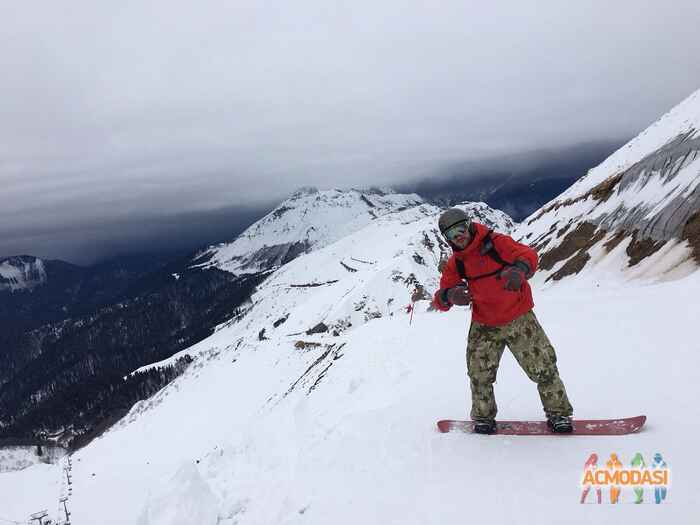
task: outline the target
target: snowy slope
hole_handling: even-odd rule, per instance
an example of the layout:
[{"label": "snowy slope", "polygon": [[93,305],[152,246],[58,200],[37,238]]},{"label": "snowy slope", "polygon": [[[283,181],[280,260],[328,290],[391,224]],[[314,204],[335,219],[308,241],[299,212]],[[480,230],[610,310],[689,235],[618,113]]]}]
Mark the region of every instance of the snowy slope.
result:
[{"label": "snowy slope", "polygon": [[[582,276],[545,292],[535,291],[538,315],[558,350],[560,369],[579,417],[608,417],[646,413],[650,419],[646,432],[628,437],[487,437],[437,434],[434,421],[444,417],[466,417],[469,402],[464,357],[469,310],[455,309],[448,313],[427,312],[427,301],[419,302],[411,325],[404,307],[416,282],[434,290],[438,277],[435,266],[446,250],[436,228],[438,209],[426,204],[380,217],[361,230],[285,264],[257,289],[251,310],[241,320],[222,325],[214,335],[187,350],[197,357],[185,374],[148,401],[140,403],[114,428],[73,456],[74,489],[69,501],[73,524],[121,524],[155,525],[202,524],[385,524],[462,523],[466,521],[556,523],[583,523],[658,522],[659,514],[630,506],[595,508],[577,506],[581,466],[592,450],[604,455],[614,451],[627,460],[635,453],[663,452],[673,471],[672,504],[663,509],[665,522],[681,523],[694,512],[694,475],[699,462],[694,452],[694,435],[698,430],[696,369],[700,359],[692,342],[700,287],[700,273],[679,281],[641,287],[634,285],[600,288]],[[3,518],[20,519],[42,507],[55,510],[58,491],[26,492],[17,483],[56,487],[64,473],[33,467],[20,473],[0,474],[0,494],[13,500]],[[497,392],[501,418],[540,418],[541,410],[535,388],[506,353],[499,376]],[[330,329],[325,332],[305,333],[322,322]]]},{"label": "snowy slope", "polygon": [[[239,440],[241,429],[252,426],[256,414],[284,406],[301,393],[317,390],[330,370],[332,363],[340,362],[343,350],[359,327],[377,320],[400,316],[403,324],[409,294],[419,282],[432,290],[437,284],[437,264],[448,252],[436,226],[439,208],[423,203],[405,210],[386,213],[371,221],[366,227],[327,246],[297,258],[276,271],[259,289],[252,299],[253,306],[242,320],[222,325],[214,335],[185,351],[197,358],[186,375],[154,398],[134,408],[129,416],[113,430],[82,452],[86,454],[101,443],[110,443],[123,451],[116,454],[127,468],[132,454],[140,458],[154,454],[154,461],[168,473],[172,466],[178,470],[195,449],[197,454],[232,436]],[[147,486],[127,481],[129,472],[111,469],[116,476],[126,476],[124,485],[107,490],[125,491],[124,498],[134,498],[133,504],[124,509],[125,514],[115,513],[112,523],[133,523],[138,512],[149,506],[163,507],[142,498],[148,494]],[[502,213],[490,211],[482,202],[463,205],[490,226],[508,232],[513,222]],[[191,405],[192,401],[212,407],[224,400],[225,413],[236,412],[234,420]],[[178,398],[177,392],[194,387],[209,401],[189,395],[173,404],[165,400]],[[84,503],[86,516],[94,511],[93,503],[103,497],[93,493]],[[308,335],[304,332],[323,322],[328,328],[327,332]],[[196,435],[182,431],[184,414],[206,418],[197,422],[189,418],[185,426]],[[229,368],[233,361],[256,363],[258,354],[264,358],[260,364]],[[123,431],[144,443],[122,443]],[[176,419],[168,422],[158,419],[160,414],[178,414]],[[165,445],[185,436],[191,445]],[[219,384],[202,376],[223,373]],[[153,447],[167,453],[168,458],[157,459]],[[94,464],[84,456],[78,455],[78,463]],[[138,476],[146,476],[150,469],[141,469]],[[109,486],[95,483],[97,491]],[[278,347],[279,354],[266,352]],[[316,361],[316,367],[303,374]],[[229,388],[244,388],[234,393]],[[82,505],[76,501],[75,512]],[[244,381],[237,375],[243,371]],[[143,433],[142,423],[149,429]],[[185,468],[185,477],[192,473]]]},{"label": "snowy slope", "polygon": [[[316,338],[320,343],[336,342],[329,355],[307,371],[330,347],[299,351],[284,334],[265,341],[246,341],[237,346],[224,329],[206,343],[220,352],[131,414],[129,420],[74,456],[74,491],[70,501],[74,524],[93,523],[97,514],[102,524],[192,524],[463,523],[466,510],[471,519],[496,523],[561,523],[564,514],[568,523],[659,523],[690,523],[695,514],[694,475],[700,465],[694,450],[698,423],[696,368],[700,363],[692,341],[700,280],[698,274],[685,280],[644,287],[599,288],[581,278],[536,295],[537,312],[559,352],[559,366],[579,417],[611,417],[645,412],[650,418],[645,432],[628,437],[486,437],[436,434],[436,418],[466,416],[468,400],[463,351],[469,314],[462,309],[443,314],[418,310],[410,327],[407,314],[375,319],[340,338]],[[593,450],[603,457],[614,450],[627,462],[636,451],[648,456],[660,450],[672,467],[673,482],[667,507],[656,509],[577,506],[581,466]],[[497,394],[502,418],[536,418],[541,416],[536,390],[506,352],[499,375]],[[6,482],[14,475],[0,475],[0,490],[15,502],[37,497]],[[24,477],[25,483],[49,484],[47,472],[37,468],[35,478]],[[677,312],[668,307],[680,301],[688,307]],[[601,304],[616,315],[601,315]],[[662,324],[665,330],[648,329]]]},{"label": "snowy slope", "polygon": [[237,274],[258,272],[281,266],[301,254],[326,245],[362,228],[378,217],[385,214],[423,203],[422,198],[415,194],[397,194],[388,189],[319,190],[315,188],[305,188],[296,192],[267,215],[247,229],[232,242],[211,247],[196,257],[194,267],[216,267]]},{"label": "snowy slope", "polygon": [[45,283],[47,276],[44,261],[33,256],[22,255],[0,259],[0,291],[9,290],[9,291],[26,290],[30,290]]},{"label": "snowy slope", "polygon": [[7,472],[21,470],[40,463],[46,464],[57,463],[65,454],[65,450],[57,447],[42,447],[42,456],[38,455],[36,446],[3,446],[0,450],[0,472]]},{"label": "snowy slope", "polygon": [[[515,235],[537,247],[543,257],[544,278],[556,280],[578,273],[600,261],[614,250],[618,274],[628,277],[639,276],[635,266],[644,259],[656,254],[655,270],[645,276],[657,278],[679,278],[695,270],[700,259],[700,91],[693,94],[590,172],[566,191],[523,222]],[[598,257],[593,257],[593,251],[598,251]]]},{"label": "snowy slope", "polygon": [[[252,305],[248,314],[250,329],[245,337],[261,337],[260,330],[266,330],[262,337],[268,336],[277,321],[287,333],[301,333],[321,323],[338,333],[374,318],[393,314],[406,306],[405,302],[417,283],[429,290],[435,289],[439,281],[437,265],[451,253],[439,232],[436,220],[442,210],[430,204],[421,204],[404,210],[389,212],[371,221],[367,226],[315,253],[309,253],[277,270],[261,289],[272,290],[272,296],[262,300],[257,295],[252,298]],[[515,225],[509,216],[480,202],[466,202],[456,205],[475,220],[498,232],[510,233]],[[326,295],[328,302],[342,300],[342,304],[332,310],[325,302],[316,308],[321,312],[312,315],[305,309],[297,308],[310,297],[315,300]],[[154,366],[167,366],[186,354],[191,356],[194,348],[188,348],[163,361],[142,367],[134,372],[146,370]],[[281,289],[292,296],[288,303],[282,300]],[[266,219],[260,221],[250,229],[262,229]],[[196,345],[195,352],[201,352],[201,345]],[[260,317],[268,321],[260,325]],[[402,196],[392,195],[395,200]],[[314,211],[303,214],[310,216]]]}]

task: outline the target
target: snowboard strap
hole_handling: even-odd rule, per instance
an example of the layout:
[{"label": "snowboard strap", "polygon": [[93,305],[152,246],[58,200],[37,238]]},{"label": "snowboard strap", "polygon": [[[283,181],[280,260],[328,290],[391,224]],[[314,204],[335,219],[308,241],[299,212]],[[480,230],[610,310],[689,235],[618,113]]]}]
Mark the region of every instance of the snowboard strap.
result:
[{"label": "snowboard strap", "polygon": [[467,276],[463,261],[456,257],[455,258],[458,273],[462,279],[467,281],[467,282],[481,279],[497,275],[504,267],[509,265],[500,255],[496,249],[491,235],[492,231],[489,230],[483,240],[480,250],[480,255],[484,256],[484,255],[488,256],[501,266],[499,269],[491,272],[475,276]]}]

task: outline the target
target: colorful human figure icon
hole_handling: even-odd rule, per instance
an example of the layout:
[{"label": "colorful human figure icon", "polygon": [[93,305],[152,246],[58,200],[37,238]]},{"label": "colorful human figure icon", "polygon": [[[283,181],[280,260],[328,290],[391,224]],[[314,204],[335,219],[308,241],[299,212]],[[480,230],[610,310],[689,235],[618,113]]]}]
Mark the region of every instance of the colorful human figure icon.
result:
[{"label": "colorful human figure icon", "polygon": [[[644,461],[643,456],[638,452],[633,458],[631,462],[631,467],[637,469],[646,469],[646,465]],[[644,491],[643,487],[639,486],[633,488],[636,498],[634,502],[635,504],[639,504],[643,503],[643,497]]]},{"label": "colorful human figure icon", "polygon": [[[596,453],[592,453],[587,460],[584,465],[584,475],[588,471],[596,472],[597,468],[598,457]],[[581,504],[585,503],[586,499],[591,488],[591,485],[586,485],[583,490],[580,502]],[[598,485],[596,488],[597,499],[597,503],[600,504],[602,503],[602,490]]]},{"label": "colorful human figure icon", "polygon": [[[654,456],[651,465],[651,470],[665,470],[668,468],[666,463],[663,459],[661,454],[657,452]],[[667,495],[667,487],[663,486],[664,487],[657,487],[654,489],[655,503],[659,504],[666,499]]]},{"label": "colorful human figure icon", "polygon": [[[611,453],[610,458],[606,464],[609,471],[613,471],[621,469],[623,466],[616,453]],[[618,485],[612,485],[610,488],[610,504],[617,504],[619,500],[621,489]]]}]

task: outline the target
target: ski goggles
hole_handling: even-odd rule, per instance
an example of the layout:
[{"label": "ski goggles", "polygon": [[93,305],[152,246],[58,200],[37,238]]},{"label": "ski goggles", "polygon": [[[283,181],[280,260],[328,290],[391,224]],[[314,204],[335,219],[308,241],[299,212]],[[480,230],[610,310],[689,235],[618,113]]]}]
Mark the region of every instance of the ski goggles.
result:
[{"label": "ski goggles", "polygon": [[447,229],[444,233],[445,238],[450,241],[452,241],[458,237],[464,235],[468,230],[468,223],[465,221],[456,224]]}]

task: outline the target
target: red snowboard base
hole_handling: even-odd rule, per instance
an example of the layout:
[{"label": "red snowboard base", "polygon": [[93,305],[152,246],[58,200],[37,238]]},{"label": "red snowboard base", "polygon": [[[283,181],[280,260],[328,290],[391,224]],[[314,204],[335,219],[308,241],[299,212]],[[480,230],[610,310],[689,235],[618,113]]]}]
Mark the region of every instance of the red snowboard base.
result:
[{"label": "red snowboard base", "polygon": [[[573,435],[621,435],[633,433],[639,431],[646,421],[646,416],[642,415],[634,417],[618,419],[588,420],[573,420]],[[549,435],[564,436],[572,434],[555,434],[550,431],[545,421],[497,421],[497,430],[495,434],[502,435]],[[473,433],[473,421],[449,420],[442,420],[437,423],[439,431],[444,433],[451,432]]]}]

